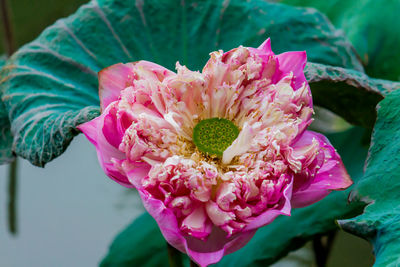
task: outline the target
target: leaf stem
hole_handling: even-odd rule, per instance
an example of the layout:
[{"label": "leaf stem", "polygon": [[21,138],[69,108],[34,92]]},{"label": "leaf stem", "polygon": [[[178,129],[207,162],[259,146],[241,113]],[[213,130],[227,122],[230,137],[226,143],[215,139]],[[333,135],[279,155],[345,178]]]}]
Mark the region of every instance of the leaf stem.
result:
[{"label": "leaf stem", "polygon": [[168,254],[169,262],[169,266],[172,267],[183,267],[182,259],[181,254],[181,252],[176,249],[168,243],[167,244]]},{"label": "leaf stem", "polygon": [[17,157],[9,166],[9,171],[8,176],[9,174],[8,193],[8,227],[11,234],[16,235],[17,233],[18,228],[17,221],[17,172],[18,164]]},{"label": "leaf stem", "polygon": [[326,235],[320,235],[314,238],[313,241],[313,247],[316,264],[319,267],[325,267],[336,235],[337,231],[334,231],[330,232]]},{"label": "leaf stem", "polygon": [[[8,175],[9,179],[8,184],[8,226],[9,230],[12,235],[17,235],[17,172],[18,163],[16,158],[9,166]],[[1,17],[3,24],[4,40],[6,53],[9,58],[15,50],[14,35],[13,36],[12,24],[10,18],[10,12],[8,2],[7,0],[0,0],[0,7]]]},{"label": "leaf stem", "polygon": [[190,260],[190,267],[198,267],[198,266],[194,261]]},{"label": "leaf stem", "polygon": [[3,25],[4,37],[5,42],[6,54],[10,57],[15,50],[15,45],[13,36],[12,25],[11,23],[9,13],[10,15],[8,1],[6,0],[0,0],[0,6]]}]

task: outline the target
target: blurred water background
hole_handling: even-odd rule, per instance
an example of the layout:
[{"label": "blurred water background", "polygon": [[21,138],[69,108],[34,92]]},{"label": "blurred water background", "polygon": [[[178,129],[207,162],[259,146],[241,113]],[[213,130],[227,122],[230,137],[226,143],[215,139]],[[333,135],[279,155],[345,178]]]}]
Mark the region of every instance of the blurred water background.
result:
[{"label": "blurred water background", "polygon": [[18,225],[19,231],[16,237],[9,235],[6,225],[7,189],[6,166],[0,166],[1,177],[0,182],[0,266],[18,267],[27,266],[96,266],[106,252],[113,237],[144,210],[138,199],[138,195],[131,190],[123,188],[105,176],[98,163],[95,150],[82,135],[74,139],[71,145],[63,155],[50,163],[44,169],[35,167],[25,160],[20,160],[18,194]]}]

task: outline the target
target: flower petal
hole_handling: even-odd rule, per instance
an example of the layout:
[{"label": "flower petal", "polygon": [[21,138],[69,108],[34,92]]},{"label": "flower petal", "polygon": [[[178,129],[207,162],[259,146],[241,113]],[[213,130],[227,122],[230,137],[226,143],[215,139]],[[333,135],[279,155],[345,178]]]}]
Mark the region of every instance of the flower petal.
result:
[{"label": "flower petal", "polygon": [[149,163],[143,162],[130,162],[126,160],[124,160],[122,164],[122,168],[124,171],[129,181],[136,189],[140,189],[142,186],[142,178],[147,177],[151,167]]},{"label": "flower petal", "polygon": [[292,206],[290,200],[292,196],[293,178],[291,181],[286,187],[283,192],[284,197],[280,208],[267,210],[258,216],[249,223],[244,229],[244,231],[254,230],[258,229],[258,228],[271,223],[277,216],[282,215],[290,216],[291,214],[291,210]]},{"label": "flower petal", "polygon": [[208,218],[203,206],[199,206],[190,214],[183,220],[182,224],[182,228],[190,230],[191,234],[196,238],[200,239],[204,239],[205,238],[210,234],[212,226]]},{"label": "flower petal", "polygon": [[113,65],[104,69],[99,72],[99,86],[100,106],[102,111],[112,102],[118,100],[119,95],[121,90],[125,89],[130,78],[132,80],[133,68],[133,64],[129,63],[125,64],[120,63]]},{"label": "flower petal", "polygon": [[218,262],[222,257],[239,249],[245,245],[252,237],[255,234],[256,230],[245,231],[239,234],[234,235],[228,238],[226,232],[214,226],[206,241],[201,240],[191,236],[184,236],[179,229],[176,218],[171,209],[167,209],[161,201],[153,198],[145,191],[139,190],[144,206],[157,222],[164,237],[168,242],[170,244],[182,252],[187,254],[197,263],[201,266],[206,266]]},{"label": "flower petal", "polygon": [[107,117],[112,106],[110,104],[102,114],[102,115],[90,121],[80,125],[77,128],[85,134],[88,139],[96,148],[98,159],[102,168],[107,175],[112,179],[124,186],[129,188],[133,187],[125,175],[120,172],[114,165],[112,159],[116,159],[119,160],[125,157],[124,153],[120,152],[116,147],[109,143],[103,133],[103,129],[106,117]]},{"label": "flower petal", "polygon": [[124,64],[120,63],[113,65],[104,69],[99,72],[99,88],[100,104],[102,111],[112,102],[118,100],[119,95],[121,90],[125,89],[127,87],[132,85],[132,81],[138,76],[152,75],[160,81],[162,81],[166,76],[173,75],[174,73],[163,67],[157,64],[151,62],[145,61],[139,61],[137,62]]},{"label": "flower petal", "polygon": [[279,69],[282,73],[281,78],[285,76],[291,72],[293,72],[294,76],[292,83],[292,87],[296,90],[302,87],[303,83],[307,82],[304,73],[304,68],[306,64],[307,60],[307,56],[305,51],[296,51],[292,52],[287,52],[277,55],[277,57],[279,64]]},{"label": "flower petal", "polygon": [[116,105],[110,105],[110,108],[108,113],[104,115],[103,123],[102,132],[105,138],[108,142],[110,144],[116,148],[118,148],[122,140],[124,134],[124,130],[127,130],[121,127],[121,120],[117,119],[117,110],[115,106]]},{"label": "flower petal", "polygon": [[[297,142],[305,146],[314,139],[318,141],[321,150],[324,154],[325,158],[322,165],[318,170],[310,186],[305,189],[301,189],[293,193],[292,200],[292,204],[294,208],[304,207],[312,204],[320,200],[330,193],[333,190],[343,190],[349,187],[353,183],[348,174],[339,155],[335,150],[326,137],[321,134],[310,131],[305,131],[301,138]],[[300,145],[299,149],[301,149]]]},{"label": "flower petal", "polygon": [[254,123],[254,125],[250,125],[249,123],[245,122],[243,128],[236,139],[233,142],[223,153],[223,155],[222,162],[225,164],[229,164],[234,157],[242,154],[246,152],[250,149],[252,139],[256,136],[257,132],[256,128],[260,126],[260,123]]},{"label": "flower petal", "polygon": [[159,200],[152,197],[146,190],[138,190],[145,208],[149,213],[156,221],[165,239],[173,246],[177,249],[185,253],[185,245],[186,241],[183,236],[180,232],[177,221],[176,217],[171,209],[167,209],[162,201]]},{"label": "flower petal", "polygon": [[271,43],[270,38],[266,38],[268,39],[264,41],[257,49],[258,50],[263,54],[269,55],[273,54],[271,47]]},{"label": "flower petal", "polygon": [[231,253],[239,249],[249,242],[257,230],[245,231],[227,238],[225,232],[217,227],[213,227],[212,231],[207,240],[208,241],[204,241],[190,237],[186,238],[185,246],[187,254],[197,263],[202,267],[219,262],[223,256]]}]

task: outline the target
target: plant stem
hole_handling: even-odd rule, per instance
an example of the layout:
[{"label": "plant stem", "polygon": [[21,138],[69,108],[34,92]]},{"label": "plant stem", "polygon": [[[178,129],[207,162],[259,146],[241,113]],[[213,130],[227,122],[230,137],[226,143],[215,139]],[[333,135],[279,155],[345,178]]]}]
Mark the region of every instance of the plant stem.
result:
[{"label": "plant stem", "polygon": [[6,54],[9,56],[13,55],[12,54],[15,50],[13,34],[11,22],[9,14],[9,10],[8,1],[6,0],[0,0],[2,21],[3,23],[4,38],[5,42]]},{"label": "plant stem", "polygon": [[168,254],[169,262],[169,266],[172,267],[183,267],[182,259],[181,254],[181,252],[174,248],[174,247],[167,243]]},{"label": "plant stem", "polygon": [[[333,232],[329,232],[326,236],[320,235],[314,238],[313,243],[313,247],[315,259],[316,263],[318,267],[322,267],[326,266],[327,261],[334,241],[337,232],[335,231],[331,231]],[[325,242],[323,242],[323,239],[325,239]]]},{"label": "plant stem", "polygon": [[[17,170],[17,157],[9,166],[8,175],[9,179],[8,184],[8,224],[9,230],[11,234],[16,235],[17,233]],[[15,45],[13,35],[12,27],[10,17],[9,5],[7,0],[0,0],[0,8],[1,16],[3,27],[5,46],[7,56],[10,57],[15,50]]]},{"label": "plant stem", "polygon": [[194,261],[190,260],[190,267],[198,267],[198,266]]},{"label": "plant stem", "polygon": [[18,162],[16,158],[9,166],[9,171],[8,176],[9,174],[8,195],[8,224],[9,230],[11,234],[16,235],[17,233],[18,228],[17,221],[17,174]]}]

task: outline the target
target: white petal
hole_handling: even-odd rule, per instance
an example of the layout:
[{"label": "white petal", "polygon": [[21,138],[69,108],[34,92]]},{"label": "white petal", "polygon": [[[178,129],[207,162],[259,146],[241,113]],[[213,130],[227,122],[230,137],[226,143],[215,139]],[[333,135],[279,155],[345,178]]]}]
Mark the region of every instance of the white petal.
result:
[{"label": "white petal", "polygon": [[222,161],[225,164],[229,164],[234,157],[245,153],[250,149],[253,138],[255,137],[261,124],[259,122],[252,125],[249,125],[246,121],[243,126],[243,128],[239,134],[239,135],[229,147],[223,152],[223,156]]}]

